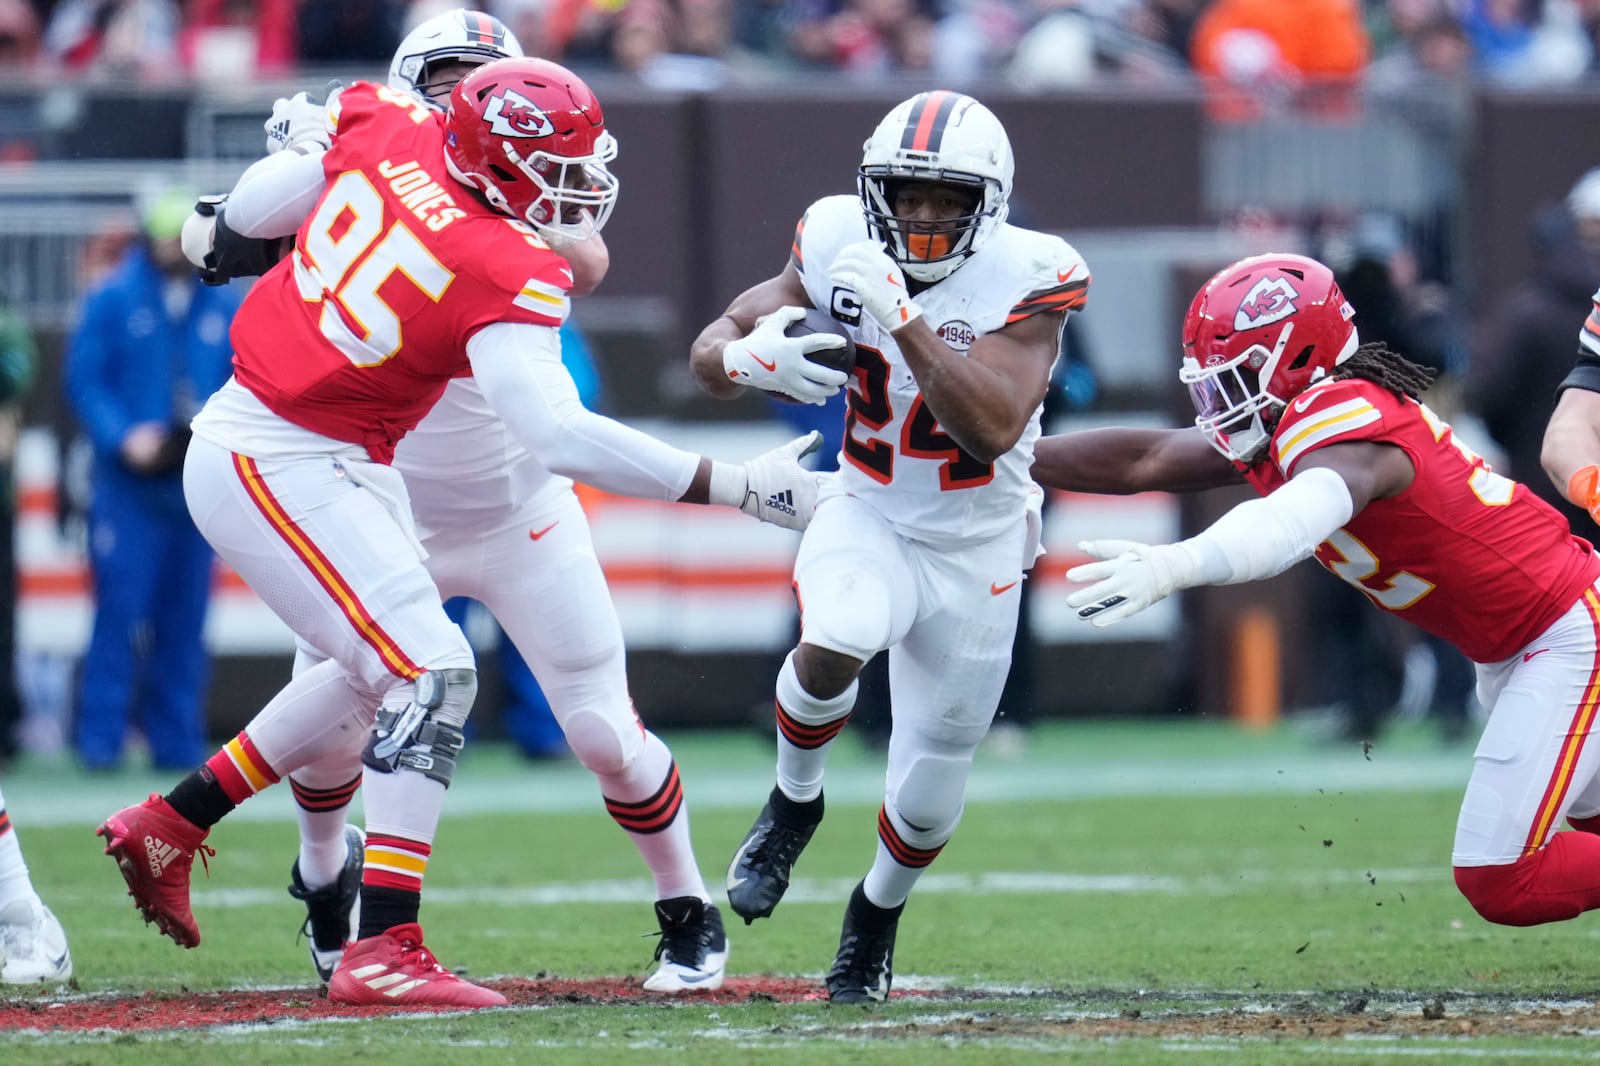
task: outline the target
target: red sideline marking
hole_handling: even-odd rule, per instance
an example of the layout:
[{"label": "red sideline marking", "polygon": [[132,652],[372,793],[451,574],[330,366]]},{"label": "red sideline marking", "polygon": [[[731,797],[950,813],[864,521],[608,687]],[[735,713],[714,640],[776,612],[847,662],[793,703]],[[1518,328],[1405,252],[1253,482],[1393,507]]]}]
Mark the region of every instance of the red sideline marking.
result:
[{"label": "red sideline marking", "polygon": [[[83,1032],[102,1029],[123,1032],[195,1029],[221,1025],[269,1024],[286,1020],[308,1022],[340,1018],[377,1017],[397,1013],[439,1011],[426,1007],[355,1007],[333,1004],[310,988],[273,991],[186,992],[180,999],[160,994],[52,999],[17,996],[0,1000],[0,1033],[27,1030],[47,1032]],[[581,980],[512,978],[482,982],[506,995],[512,1007],[606,1006],[616,1005],[636,1008],[645,1003],[729,1004],[753,1001],[797,1002],[826,1000],[826,992],[819,982],[796,978],[754,977],[728,979],[720,991],[695,993],[676,998],[643,992],[638,978]],[[929,996],[934,993],[912,991],[893,995]]]}]

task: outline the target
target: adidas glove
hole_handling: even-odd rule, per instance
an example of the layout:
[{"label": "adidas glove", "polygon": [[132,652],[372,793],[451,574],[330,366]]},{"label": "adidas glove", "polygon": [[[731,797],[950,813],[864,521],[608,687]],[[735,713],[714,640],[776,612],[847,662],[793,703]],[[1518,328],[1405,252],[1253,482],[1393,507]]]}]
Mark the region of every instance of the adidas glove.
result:
[{"label": "adidas glove", "polygon": [[713,462],[708,503],[735,507],[759,520],[794,530],[804,530],[815,510],[820,478],[827,476],[802,467],[797,460],[821,447],[823,438],[821,432],[813,431],[742,464]]},{"label": "adidas glove", "polygon": [[813,362],[805,357],[809,352],[845,346],[845,339],[836,335],[816,333],[792,338],[784,332],[789,326],[805,317],[804,308],[787,305],[762,318],[748,336],[728,342],[723,348],[723,364],[728,377],[736,382],[814,405],[824,405],[849,379],[845,373]]},{"label": "adidas glove", "polygon": [[308,93],[302,91],[289,98],[280,98],[274,103],[272,113],[265,123],[267,153],[272,154],[286,149],[307,152],[313,149],[326,150],[330,144],[326,105],[312,101]]},{"label": "adidas glove", "polygon": [[891,333],[907,325],[921,315],[921,308],[912,301],[901,268],[876,241],[862,240],[848,245],[840,251],[829,268],[829,278],[835,286],[854,291],[866,312]]},{"label": "adidas glove", "polygon": [[1099,561],[1074,567],[1066,575],[1069,582],[1095,582],[1068,595],[1066,603],[1098,629],[1121,622],[1165,598],[1177,589],[1193,585],[1198,568],[1196,560],[1184,545],[1151,546],[1124,540],[1080,542],[1079,549]]}]

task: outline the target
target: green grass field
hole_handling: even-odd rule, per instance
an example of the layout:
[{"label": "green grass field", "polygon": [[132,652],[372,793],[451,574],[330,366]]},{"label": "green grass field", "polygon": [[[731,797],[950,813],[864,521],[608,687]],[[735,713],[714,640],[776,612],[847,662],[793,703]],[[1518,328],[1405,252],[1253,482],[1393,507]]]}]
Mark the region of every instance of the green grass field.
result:
[{"label": "green grass field", "polygon": [[[1522,930],[1486,925],[1455,892],[1448,864],[1455,814],[1472,753],[1413,730],[1373,748],[1316,743],[1292,728],[1255,736],[1218,723],[1050,724],[1018,759],[979,754],[963,826],[913,896],[900,926],[894,1002],[873,1011],[782,997],[709,1005],[631,997],[612,1004],[546,1002],[469,1016],[264,1021],[243,1011],[232,1026],[199,1030],[51,1031],[56,1021],[115,998],[156,994],[151,1007],[216,990],[301,988],[310,1000],[315,984],[297,929],[301,913],[285,892],[295,837],[287,790],[254,799],[213,833],[212,875],[195,886],[203,945],[184,952],[142,924],[92,829],[104,814],[173,783],[143,772],[84,779],[62,765],[34,762],[10,771],[2,784],[38,887],[70,932],[77,988],[10,996],[13,1032],[0,1032],[0,1062],[99,1066],[204,1054],[207,1064],[386,1061],[416,1054],[451,1063],[643,1063],[676,1051],[701,1064],[764,1062],[920,1063],[929,1058],[998,1063],[1025,1061],[1298,1063],[1329,1060],[1558,1062],[1600,1057],[1600,948],[1592,919]],[[422,919],[441,961],[476,977],[643,978],[654,947],[650,884],[631,846],[600,809],[593,780],[576,765],[532,766],[489,744],[470,751],[451,793],[427,879]],[[816,983],[833,956],[844,899],[871,862],[883,760],[849,740],[830,763],[828,817],[798,867],[795,887],[772,919],[747,928],[730,914],[730,975],[794,976]],[[669,735],[683,772],[702,869],[719,900],[723,868],[771,784],[771,746],[752,734]]]}]

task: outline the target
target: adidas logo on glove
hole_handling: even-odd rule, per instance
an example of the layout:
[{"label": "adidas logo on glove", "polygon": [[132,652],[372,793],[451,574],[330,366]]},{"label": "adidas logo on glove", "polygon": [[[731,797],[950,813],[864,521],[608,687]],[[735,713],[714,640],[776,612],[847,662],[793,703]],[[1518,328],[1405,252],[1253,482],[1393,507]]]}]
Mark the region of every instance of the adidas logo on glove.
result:
[{"label": "adidas logo on glove", "polygon": [[792,490],[784,490],[773,494],[766,501],[766,507],[794,517],[796,512]]}]

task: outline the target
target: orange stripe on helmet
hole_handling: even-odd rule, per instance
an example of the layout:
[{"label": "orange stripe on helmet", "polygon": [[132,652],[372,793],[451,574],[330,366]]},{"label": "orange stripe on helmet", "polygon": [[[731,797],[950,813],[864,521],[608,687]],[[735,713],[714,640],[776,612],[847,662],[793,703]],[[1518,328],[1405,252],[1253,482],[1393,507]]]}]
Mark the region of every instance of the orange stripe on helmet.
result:
[{"label": "orange stripe on helmet", "polygon": [[906,130],[902,138],[901,148],[910,150],[935,152],[939,150],[944,127],[954,106],[956,94],[946,90],[936,90],[923,95],[908,117]]}]

